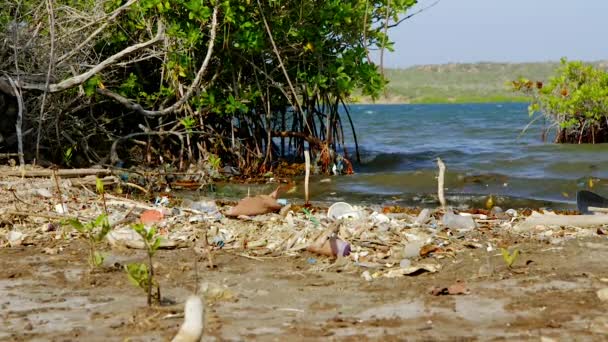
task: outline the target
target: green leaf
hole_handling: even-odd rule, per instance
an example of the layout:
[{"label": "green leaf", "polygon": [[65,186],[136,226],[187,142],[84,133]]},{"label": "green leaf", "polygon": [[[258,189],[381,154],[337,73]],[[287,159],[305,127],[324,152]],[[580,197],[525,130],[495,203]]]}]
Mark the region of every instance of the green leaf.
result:
[{"label": "green leaf", "polygon": [[161,243],[161,238],[159,237],[157,237],[154,241],[150,248],[153,253],[160,247]]},{"label": "green leaf", "polygon": [[96,219],[93,224],[94,227],[100,227],[107,223],[107,215],[105,214],[100,214]]},{"label": "green leaf", "polygon": [[68,223],[75,229],[80,232],[83,233],[85,232],[85,226],[76,218],[71,218],[73,219],[68,219]]},{"label": "green leaf", "polygon": [[98,267],[102,265],[105,259],[105,257],[100,253],[96,251],[93,255],[93,259],[92,261],[94,266],[97,267]]},{"label": "green leaf", "polygon": [[131,225],[131,228],[136,232],[144,239],[146,239],[146,236],[147,232],[144,225],[142,223],[139,223]]},{"label": "green leaf", "polygon": [[519,255],[519,250],[517,249],[514,250],[513,253],[509,253],[509,251],[503,248],[501,248],[501,252],[503,259],[508,267],[511,268],[511,267]]},{"label": "green leaf", "polygon": [[302,208],[302,210],[306,215],[309,220],[316,226],[320,225],[320,223],[316,217],[312,216],[311,212],[307,209],[306,208]]},{"label": "green leaf", "polygon": [[96,189],[99,194],[104,194],[104,184],[102,180],[100,178],[96,177]]},{"label": "green leaf", "polygon": [[143,263],[133,263],[125,265],[125,269],[127,273],[129,281],[135,286],[145,289],[147,283],[149,278],[149,274],[147,265]]}]

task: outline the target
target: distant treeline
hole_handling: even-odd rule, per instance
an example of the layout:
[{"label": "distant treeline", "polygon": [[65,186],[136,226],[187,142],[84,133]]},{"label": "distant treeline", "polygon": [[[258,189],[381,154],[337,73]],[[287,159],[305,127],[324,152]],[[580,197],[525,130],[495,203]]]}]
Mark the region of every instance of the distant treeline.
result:
[{"label": "distant treeline", "polygon": [[[469,103],[492,102],[530,102],[529,98],[511,90],[505,83],[522,77],[545,82],[552,76],[559,63],[555,62],[525,63],[487,63],[428,65],[415,66],[404,69],[386,69],[385,74],[390,82],[387,89],[386,96],[380,98],[376,103]],[[590,63],[608,70],[608,60]],[[358,97],[359,102],[371,102],[370,98]]]}]

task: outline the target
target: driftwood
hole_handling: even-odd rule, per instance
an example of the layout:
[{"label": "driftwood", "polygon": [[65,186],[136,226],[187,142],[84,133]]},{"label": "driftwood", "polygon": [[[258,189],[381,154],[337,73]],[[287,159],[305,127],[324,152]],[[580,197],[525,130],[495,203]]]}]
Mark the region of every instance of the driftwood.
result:
[{"label": "driftwood", "polygon": [[[77,177],[92,175],[111,175],[113,170],[105,169],[101,169],[87,168],[85,169],[60,169],[55,171],[56,175],[64,178]],[[0,177],[49,177],[53,176],[53,170],[47,169],[38,169],[34,170],[16,170],[0,171]]]},{"label": "driftwood", "polygon": [[444,180],[446,167],[443,161],[439,158],[437,158],[437,164],[439,169],[438,186],[438,197],[442,208],[445,208],[446,204],[446,202],[444,194]]},{"label": "driftwood", "polygon": [[560,226],[589,227],[595,227],[608,224],[608,215],[566,215],[544,214],[534,213],[522,222],[515,226],[515,230],[522,231],[527,231],[539,225],[544,226]]}]

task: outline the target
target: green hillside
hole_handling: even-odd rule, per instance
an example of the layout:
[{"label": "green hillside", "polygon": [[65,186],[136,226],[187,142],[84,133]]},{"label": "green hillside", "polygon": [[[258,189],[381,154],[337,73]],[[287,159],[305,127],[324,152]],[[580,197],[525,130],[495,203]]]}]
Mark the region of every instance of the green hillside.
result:
[{"label": "green hillside", "polygon": [[[489,102],[526,102],[527,98],[512,92],[505,86],[505,82],[524,77],[533,80],[547,81],[555,69],[559,66],[559,62],[544,62],[542,63],[486,63],[430,65],[415,66],[404,69],[386,69],[385,73],[390,82],[388,86],[387,97],[379,99],[376,103],[466,103]],[[591,63],[608,69],[608,61]],[[370,98],[359,98],[360,102],[371,102]]]}]

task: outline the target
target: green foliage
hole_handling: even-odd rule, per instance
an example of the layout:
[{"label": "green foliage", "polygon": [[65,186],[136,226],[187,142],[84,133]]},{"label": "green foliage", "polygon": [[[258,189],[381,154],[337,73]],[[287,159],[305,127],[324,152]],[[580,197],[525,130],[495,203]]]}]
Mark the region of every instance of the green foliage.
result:
[{"label": "green foliage", "polygon": [[139,287],[147,291],[150,279],[150,274],[146,263],[132,263],[125,265],[125,269],[129,280],[134,286]]},{"label": "green foliage", "polygon": [[94,95],[98,87],[102,86],[101,78],[99,75],[95,75],[86,81],[83,86],[86,96],[90,97]]},{"label": "green foliage", "polygon": [[109,232],[111,228],[106,214],[101,214],[93,221],[83,224],[79,219],[75,218],[67,220],[67,223],[73,227],[87,242],[89,246],[89,259],[88,261],[91,268],[95,268],[101,266],[104,260],[103,255],[98,250],[98,246]]},{"label": "green foliage", "polygon": [[315,226],[319,226],[320,224],[319,220],[315,217],[312,214],[308,209],[304,208],[301,209],[307,217]]},{"label": "green foliage", "polygon": [[519,250],[515,249],[511,254],[507,249],[501,248],[501,253],[504,261],[508,268],[511,268],[514,263],[517,259],[519,255]]},{"label": "green foliage", "polygon": [[63,160],[66,165],[70,167],[72,160],[74,147],[68,147],[68,148],[64,150],[63,156]]},{"label": "green foliage", "polygon": [[195,119],[193,117],[187,116],[180,120],[180,122],[184,127],[186,130],[186,131],[190,133],[192,130],[192,129],[196,123]]},{"label": "green foliage", "polygon": [[[376,102],[385,103],[459,103],[530,102],[530,98],[524,94],[516,93],[511,90],[511,81],[525,75],[529,78],[542,81],[548,80],[559,66],[559,62],[527,63],[495,63],[481,62],[479,63],[455,63],[436,65],[421,65],[400,69],[389,68],[385,70],[385,75],[388,81],[386,88],[386,95],[379,98]],[[368,103],[373,101],[370,97],[356,93],[357,97],[354,101]],[[507,81],[510,87],[504,86]]]},{"label": "green foliage", "polygon": [[208,162],[212,169],[218,171],[221,165],[221,158],[218,156],[212,153],[208,155]]},{"label": "green foliage", "polygon": [[[133,263],[125,265],[125,270],[131,283],[147,292],[147,301],[148,305],[152,305],[152,299],[155,299],[158,304],[160,301],[160,286],[153,276],[155,276],[152,259],[160,246],[162,240],[157,236],[155,227],[146,228],[142,223],[132,225],[131,228],[141,236],[143,240],[148,258],[148,263]],[[156,292],[153,292],[153,288],[155,288]]]},{"label": "green foliage", "polygon": [[543,115],[551,120],[557,128],[556,142],[562,142],[579,143],[583,142],[587,143],[608,142],[608,71],[577,61],[568,62],[564,57],[554,77],[546,84],[524,78],[511,82],[515,91],[522,92],[531,96],[532,102],[529,107],[530,116],[537,114]]},{"label": "green foliage", "polygon": [[[171,162],[184,162],[182,155],[192,157],[204,154],[191,153],[199,146],[223,158],[222,162],[240,168],[243,173],[268,170],[277,155],[302,158],[305,143],[315,142],[310,149],[312,155],[341,150],[345,143],[340,109],[355,92],[375,98],[381,93],[387,82],[369,56],[373,50],[394,46],[384,31],[384,22],[393,24],[415,4],[416,0],[355,0],[351,1],[279,0],[138,0],[126,7],[127,0],[86,1],[56,0],[56,22],[54,48],[58,51],[57,62],[51,69],[53,82],[58,83],[90,70],[95,65],[103,66],[94,76],[64,92],[54,93],[49,115],[44,122],[41,146],[50,141],[56,144],[51,147],[56,157],[63,153],[66,140],[78,141],[85,160],[97,161],[114,147],[112,158],[127,151],[132,139],[119,140],[121,147],[112,143],[118,138],[137,132],[144,119],[149,132],[170,131],[175,134],[149,140],[147,150],[164,157],[145,159],[156,162],[177,155]],[[24,73],[39,75],[47,72],[51,30],[45,8],[34,0],[25,0],[0,8],[0,40],[17,46],[7,28],[13,14],[18,12],[19,22],[24,22],[23,37],[36,31],[31,43],[22,38],[31,48],[14,55],[8,50],[3,62],[12,74],[14,57],[21,60],[16,64],[31,69]],[[175,110],[164,115],[142,117],[143,110],[167,109],[187,94],[194,94]],[[218,12],[218,23],[212,53],[207,60],[213,14]],[[287,148],[278,149],[273,138],[279,130],[288,141]],[[142,46],[157,34],[159,27],[165,27],[161,41]],[[335,154],[326,153],[325,159],[317,158],[327,168]],[[196,79],[198,83],[193,92],[186,92]],[[128,53],[119,58],[109,59],[127,49]],[[187,134],[187,143],[174,143]],[[178,148],[188,149],[188,153],[175,153]],[[204,62],[208,64],[205,72],[199,73]],[[70,134],[57,134],[68,127]],[[73,13],[83,20],[73,20]],[[141,154],[133,153],[135,162]],[[81,99],[81,88],[86,96]]]}]

